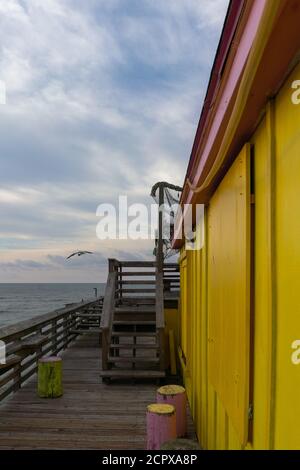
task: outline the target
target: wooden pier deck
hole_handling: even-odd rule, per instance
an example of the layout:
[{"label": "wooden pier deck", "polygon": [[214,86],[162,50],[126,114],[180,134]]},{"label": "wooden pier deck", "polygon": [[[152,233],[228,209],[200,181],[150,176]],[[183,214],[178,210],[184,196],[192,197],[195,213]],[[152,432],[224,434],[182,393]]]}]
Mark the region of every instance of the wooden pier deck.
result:
[{"label": "wooden pier deck", "polygon": [[[64,396],[56,399],[42,399],[37,396],[36,389],[36,376],[32,377],[21,389],[0,404],[0,449],[102,449],[106,450],[123,449],[144,449],[146,437],[146,406],[155,400],[156,384],[149,382],[129,383],[113,382],[109,385],[104,384],[99,377],[100,369],[101,352],[98,342],[98,335],[88,334],[78,338],[62,353],[64,372]],[[193,424],[189,413],[188,424],[188,438],[195,438]]]}]

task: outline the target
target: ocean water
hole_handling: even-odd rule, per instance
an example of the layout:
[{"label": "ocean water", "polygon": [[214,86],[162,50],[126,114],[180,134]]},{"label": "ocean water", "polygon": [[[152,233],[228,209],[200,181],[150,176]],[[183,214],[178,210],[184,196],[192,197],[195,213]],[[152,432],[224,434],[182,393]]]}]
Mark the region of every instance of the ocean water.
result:
[{"label": "ocean water", "polygon": [[105,288],[105,284],[90,283],[56,284],[19,284],[21,283],[10,284],[6,283],[0,284],[0,328],[9,324],[13,324],[26,319],[32,318],[41,314],[47,313],[57,309],[62,308],[68,303],[81,302],[82,299],[87,300],[93,300],[95,297],[94,287],[98,289],[98,295],[103,295]]}]

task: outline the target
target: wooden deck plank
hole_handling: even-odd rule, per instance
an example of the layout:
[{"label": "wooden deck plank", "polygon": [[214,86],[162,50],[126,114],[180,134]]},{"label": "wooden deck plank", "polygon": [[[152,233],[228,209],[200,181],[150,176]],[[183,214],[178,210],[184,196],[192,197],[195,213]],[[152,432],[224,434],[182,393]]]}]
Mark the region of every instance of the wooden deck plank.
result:
[{"label": "wooden deck plank", "polygon": [[[105,450],[128,449],[145,449],[146,431],[146,408],[149,403],[154,402],[157,385],[148,381],[136,383],[117,381],[107,385],[102,382],[99,377],[101,366],[101,351],[98,344],[99,339],[98,335],[90,334],[77,338],[63,354],[64,395],[60,398],[54,399],[43,399],[38,397],[36,393],[36,377],[32,378],[23,388],[0,404],[0,449],[101,449]],[[192,421],[189,414],[188,431],[189,437],[195,437]]]}]

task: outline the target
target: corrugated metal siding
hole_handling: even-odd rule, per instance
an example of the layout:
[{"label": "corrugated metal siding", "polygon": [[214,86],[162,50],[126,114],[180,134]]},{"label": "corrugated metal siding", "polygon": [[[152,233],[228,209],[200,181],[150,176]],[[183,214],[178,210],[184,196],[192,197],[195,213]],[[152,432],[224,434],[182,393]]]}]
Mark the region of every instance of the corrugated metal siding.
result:
[{"label": "corrugated metal siding", "polygon": [[299,402],[300,380],[300,365],[293,364],[291,360],[291,345],[293,341],[300,338],[300,192],[300,105],[291,104],[291,85],[294,80],[300,80],[300,65],[286,83],[276,99],[274,132],[275,130],[275,180],[276,190],[275,197],[276,259],[277,320],[276,325],[276,360],[275,383],[276,394],[275,398],[274,439],[275,447],[289,449],[300,448],[300,406]]},{"label": "corrugated metal siding", "polygon": [[[208,212],[208,379],[225,407],[238,434],[242,444],[246,444],[248,436],[249,380],[250,313],[250,146],[246,145],[231,167],[211,199]],[[217,422],[224,427],[224,417]],[[223,447],[223,439],[219,440]]]},{"label": "corrugated metal siding", "polygon": [[[291,83],[300,77],[300,65],[291,75],[277,97],[268,105],[265,115],[250,142],[253,147],[255,202],[254,261],[255,270],[254,281],[254,321],[253,402],[254,411],[253,428],[247,448],[262,449],[300,449],[300,406],[299,402],[300,378],[300,365],[291,364],[292,341],[300,338],[300,216],[299,178],[300,172],[300,107],[291,103]],[[226,313],[230,307],[229,297],[225,295],[216,283],[226,285],[229,275],[235,276],[243,291],[245,275],[223,258],[219,272],[213,280],[210,274],[213,261],[211,247],[219,244],[222,250],[223,230],[219,231],[217,225],[208,229],[210,209],[206,209],[206,239],[204,249],[181,254],[182,315],[181,319],[182,335],[181,345],[187,358],[183,372],[200,442],[207,449],[241,449],[243,439],[237,429],[233,399],[230,407],[220,391],[224,387],[228,387],[227,393],[234,389],[231,382],[219,384],[219,379],[214,380],[218,368],[214,360],[208,362],[208,327],[220,328],[220,339],[224,325],[224,316],[214,316],[219,309]],[[220,184],[220,205],[226,211],[226,192],[229,188]],[[241,222],[231,225],[232,240],[238,240]],[[235,346],[230,353],[223,343],[221,350],[226,354],[238,354]],[[233,305],[239,295],[238,290],[232,293]],[[237,322],[231,325],[240,332],[242,325]],[[250,250],[246,242],[241,250]],[[244,345],[240,344],[241,350],[245,353]],[[244,390],[249,386],[244,382]],[[246,307],[250,308],[248,298]],[[235,185],[233,177],[231,185]]]}]

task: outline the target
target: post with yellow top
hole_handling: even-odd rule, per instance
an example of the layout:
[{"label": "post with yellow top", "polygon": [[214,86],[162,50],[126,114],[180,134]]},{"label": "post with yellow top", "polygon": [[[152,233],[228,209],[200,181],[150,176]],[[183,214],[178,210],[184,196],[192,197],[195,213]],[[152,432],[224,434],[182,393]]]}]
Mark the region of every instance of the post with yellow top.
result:
[{"label": "post with yellow top", "polygon": [[176,411],[176,427],[177,437],[184,437],[187,432],[187,420],[186,411],[187,405],[186,392],[184,387],[177,385],[168,385],[160,387],[157,391],[157,403],[169,404],[174,406]]},{"label": "post with yellow top", "polygon": [[162,444],[176,437],[176,412],[174,406],[166,404],[150,404],[147,408],[147,450],[159,450]]},{"label": "post with yellow top", "polygon": [[54,398],[59,397],[63,395],[62,374],[62,358],[55,356],[41,358],[38,362],[38,396],[42,398]]}]

